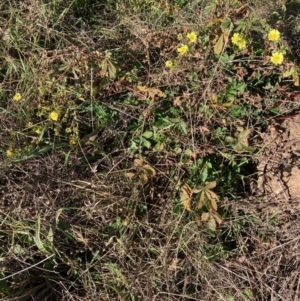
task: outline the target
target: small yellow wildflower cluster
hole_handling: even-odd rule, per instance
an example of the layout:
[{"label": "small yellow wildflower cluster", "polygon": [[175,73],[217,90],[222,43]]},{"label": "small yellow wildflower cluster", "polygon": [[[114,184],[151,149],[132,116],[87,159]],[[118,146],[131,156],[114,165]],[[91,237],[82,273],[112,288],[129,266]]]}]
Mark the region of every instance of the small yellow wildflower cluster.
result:
[{"label": "small yellow wildflower cluster", "polygon": [[[284,58],[283,53],[279,51],[274,51],[276,52],[273,52],[270,58],[270,61],[275,65],[279,65],[283,63]],[[274,29],[273,29],[269,31],[268,35],[268,39],[273,42],[275,42],[279,41],[280,37],[280,33],[278,30]]]},{"label": "small yellow wildflower cluster", "polygon": [[[244,37],[240,34],[238,33],[234,33],[231,39],[232,43],[237,46],[241,50],[245,48],[246,48],[246,41]],[[283,53],[279,51],[274,51],[276,52],[273,52],[270,58],[270,60],[273,64],[278,65],[283,63],[284,57]],[[269,31],[268,36],[269,41],[275,42],[279,41],[280,37],[280,33],[278,30],[274,29],[273,29]]]},{"label": "small yellow wildflower cluster", "polygon": [[[197,36],[196,32],[192,31],[186,35],[187,41],[187,43],[182,43],[177,49],[178,54],[182,56],[184,56],[189,50],[189,46],[186,44],[191,43],[189,44],[196,43],[197,41]],[[165,62],[165,66],[168,68],[172,68],[174,65],[172,61],[173,60],[168,60]],[[178,34],[177,38],[179,41],[183,41],[184,39],[183,35],[181,33],[179,34]]]},{"label": "small yellow wildflower cluster", "polygon": [[246,48],[246,40],[238,33],[234,33],[233,37],[231,39],[232,43],[237,46],[241,50],[245,48]]}]

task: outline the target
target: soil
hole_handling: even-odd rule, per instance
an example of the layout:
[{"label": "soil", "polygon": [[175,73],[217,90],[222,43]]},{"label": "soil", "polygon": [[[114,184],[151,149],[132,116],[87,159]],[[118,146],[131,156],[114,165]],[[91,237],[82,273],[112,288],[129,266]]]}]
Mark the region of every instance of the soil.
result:
[{"label": "soil", "polygon": [[258,192],[265,196],[266,201],[278,202],[297,203],[300,210],[300,118],[296,119],[286,119],[281,125],[271,125],[263,137],[264,143],[262,151],[259,156],[258,173]]}]

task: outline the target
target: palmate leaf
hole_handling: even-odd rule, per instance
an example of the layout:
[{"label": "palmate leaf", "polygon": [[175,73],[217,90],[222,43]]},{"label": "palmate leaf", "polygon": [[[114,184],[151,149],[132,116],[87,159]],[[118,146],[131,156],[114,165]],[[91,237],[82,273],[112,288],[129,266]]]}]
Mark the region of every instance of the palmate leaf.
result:
[{"label": "palmate leaf", "polygon": [[197,209],[201,209],[203,206],[207,205],[212,209],[215,211],[217,211],[218,207],[217,206],[217,202],[219,199],[218,195],[211,190],[212,189],[216,187],[216,182],[214,181],[210,182],[205,186],[205,187],[193,189],[192,192],[196,194],[199,193],[197,202],[196,203],[196,207]]}]

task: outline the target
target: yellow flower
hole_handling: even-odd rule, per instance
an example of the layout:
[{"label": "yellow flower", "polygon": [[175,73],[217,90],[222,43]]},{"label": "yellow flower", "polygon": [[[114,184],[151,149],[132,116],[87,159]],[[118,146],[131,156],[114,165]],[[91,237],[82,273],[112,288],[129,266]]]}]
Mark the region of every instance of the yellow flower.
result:
[{"label": "yellow flower", "polygon": [[191,43],[195,43],[197,40],[197,34],[194,32],[190,32],[192,33],[188,33],[187,36],[187,37]]},{"label": "yellow flower", "polygon": [[17,102],[21,100],[22,99],[22,95],[20,93],[16,93],[13,98],[13,100]]},{"label": "yellow flower", "polygon": [[273,64],[278,65],[282,63],[284,58],[282,53],[280,52],[273,52],[271,57],[270,59]]},{"label": "yellow flower", "polygon": [[268,35],[269,40],[272,41],[276,42],[277,41],[280,39],[280,32],[278,30],[274,29],[270,30],[270,31]]},{"label": "yellow flower", "polygon": [[189,49],[187,45],[183,44],[178,48],[177,47],[177,52],[181,55],[183,55],[187,53],[188,49]]},{"label": "yellow flower", "polygon": [[165,62],[165,66],[168,68],[172,67],[173,66],[173,62],[170,60],[169,60]]},{"label": "yellow flower", "polygon": [[238,49],[244,49],[246,46],[246,40],[238,33],[234,33],[233,37],[231,39],[232,43],[237,46],[240,48]]},{"label": "yellow flower", "polygon": [[58,116],[59,116],[57,112],[56,111],[52,111],[49,116],[51,120],[56,121],[58,120]]},{"label": "yellow flower", "polygon": [[13,157],[13,155],[14,155],[12,150],[10,149],[9,148],[6,152],[6,156],[9,158]]}]

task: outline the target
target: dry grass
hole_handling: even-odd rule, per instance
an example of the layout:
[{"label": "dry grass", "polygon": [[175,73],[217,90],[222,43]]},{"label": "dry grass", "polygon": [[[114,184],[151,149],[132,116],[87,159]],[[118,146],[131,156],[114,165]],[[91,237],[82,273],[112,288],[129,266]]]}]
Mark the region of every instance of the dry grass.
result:
[{"label": "dry grass", "polygon": [[[10,0],[0,3],[1,48],[0,53],[0,138],[2,142],[0,149],[0,300],[122,300],[129,301],[196,300],[255,301],[300,300],[299,225],[300,209],[296,201],[292,204],[268,204],[251,191],[250,186],[255,186],[255,153],[250,149],[238,150],[239,136],[245,129],[252,133],[242,141],[254,147],[263,144],[259,135],[273,116],[274,99],[274,91],[283,97],[290,92],[292,85],[279,82],[280,70],[267,64],[267,49],[252,50],[257,46],[237,55],[233,63],[223,63],[222,58],[228,46],[228,56],[235,53],[228,41],[220,58],[213,53],[219,30],[219,21],[208,22],[223,17],[224,10],[235,22],[252,11],[258,20],[263,12],[255,5],[241,7],[228,1],[203,13],[213,1],[186,2],[171,0],[160,3],[134,0],[101,2],[80,0],[62,2],[30,0],[22,2]],[[190,198],[191,212],[183,201],[182,189],[202,187],[216,180],[217,186],[214,190],[220,200],[216,211],[210,207],[196,208],[196,195]],[[203,39],[188,59],[177,59],[178,34],[184,35],[195,29]],[[222,220],[214,232],[203,216],[213,211]],[[245,83],[235,95],[234,110],[230,105],[228,90],[236,88],[232,82]],[[171,58],[177,65],[172,72],[166,68],[164,62]],[[263,73],[261,86],[254,80],[257,72]],[[58,112],[58,121],[50,120],[50,112]],[[12,100],[16,92],[23,94],[19,102]],[[266,82],[273,85],[270,93],[265,87]],[[212,103],[215,93],[219,98],[219,103]]]}]

